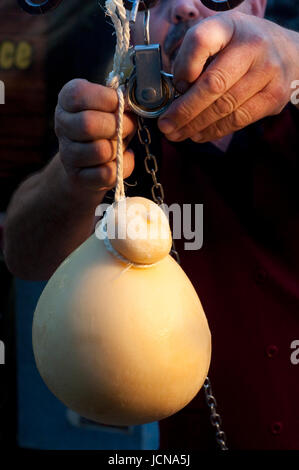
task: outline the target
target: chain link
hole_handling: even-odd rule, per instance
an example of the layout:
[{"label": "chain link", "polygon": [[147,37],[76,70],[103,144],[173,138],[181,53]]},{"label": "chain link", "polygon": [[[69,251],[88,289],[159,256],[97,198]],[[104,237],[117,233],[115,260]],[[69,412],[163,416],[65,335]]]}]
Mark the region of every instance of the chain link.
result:
[{"label": "chain link", "polygon": [[224,432],[221,428],[222,421],[220,414],[216,412],[217,403],[212,391],[211,383],[209,377],[207,377],[204,383],[204,389],[206,402],[208,407],[210,411],[210,419],[211,425],[215,428],[216,432],[216,440],[221,450],[228,450],[226,442],[226,436]]},{"label": "chain link", "polygon": [[[147,173],[151,175],[153,183],[151,190],[153,200],[161,207],[164,203],[164,197],[165,199],[164,189],[161,183],[157,180],[158,165],[156,157],[150,151],[149,145],[151,144],[151,137],[150,132],[148,128],[144,123],[144,119],[138,115],[137,119],[138,125],[138,135],[139,141],[143,146],[145,150],[145,155],[144,162],[145,168]],[[179,255],[176,249],[174,240],[172,240],[172,245],[171,254],[176,260],[180,265],[180,260]]]},{"label": "chain link", "polygon": [[[144,164],[146,172],[151,175],[153,182],[151,190],[153,199],[160,207],[164,204],[164,189],[162,185],[157,179],[158,165],[156,157],[150,152],[149,146],[151,143],[151,136],[148,128],[144,123],[144,119],[138,115],[137,119],[138,125],[138,136],[140,144],[144,146],[145,152]],[[211,425],[216,429],[216,440],[221,450],[228,450],[225,433],[221,428],[221,417],[216,410],[217,405],[215,397],[213,396],[210,379],[207,377],[204,383],[204,389],[206,402],[210,412],[210,419]],[[180,265],[180,258],[175,246],[174,240],[173,239],[171,254]]]}]

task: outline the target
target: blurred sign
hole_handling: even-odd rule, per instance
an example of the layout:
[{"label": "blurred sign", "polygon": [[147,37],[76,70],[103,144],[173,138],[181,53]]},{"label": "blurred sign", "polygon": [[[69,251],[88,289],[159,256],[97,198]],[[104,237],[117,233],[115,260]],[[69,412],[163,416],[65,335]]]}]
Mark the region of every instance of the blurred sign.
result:
[{"label": "blurred sign", "polygon": [[0,42],[0,69],[4,70],[8,70],[14,67],[20,70],[24,70],[30,67],[33,59],[33,49],[31,44],[27,41],[20,40],[16,41],[5,39]]}]

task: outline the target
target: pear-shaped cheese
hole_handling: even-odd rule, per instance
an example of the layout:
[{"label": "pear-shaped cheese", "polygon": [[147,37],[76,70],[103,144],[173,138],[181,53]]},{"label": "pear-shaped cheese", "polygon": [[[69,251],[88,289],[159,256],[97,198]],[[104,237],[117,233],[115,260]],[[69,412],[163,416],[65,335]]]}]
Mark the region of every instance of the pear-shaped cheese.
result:
[{"label": "pear-shaped cheese", "polygon": [[33,346],[37,367],[47,386],[63,403],[83,416],[102,423],[116,425],[128,425],[145,423],[162,419],[178,411],[191,401],[203,384],[209,368],[211,352],[211,338],[208,324],[199,299],[190,281],[181,268],[170,255],[164,256],[162,260],[146,268],[131,267],[126,270],[126,264],[107,251],[105,244],[93,234],[90,238],[72,253],[57,270],[49,281],[40,298],[35,312],[33,324]]}]

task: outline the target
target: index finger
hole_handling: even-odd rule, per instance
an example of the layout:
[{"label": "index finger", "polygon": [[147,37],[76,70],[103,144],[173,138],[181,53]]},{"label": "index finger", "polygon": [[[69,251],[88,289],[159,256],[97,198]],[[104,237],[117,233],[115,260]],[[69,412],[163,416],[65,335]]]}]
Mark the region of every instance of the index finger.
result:
[{"label": "index finger", "polygon": [[[249,68],[248,61],[240,61],[240,48],[233,48],[227,60],[225,46],[231,42],[235,31],[234,22],[231,15],[223,14],[208,18],[191,29],[186,35],[174,64],[174,82],[177,86],[182,80],[188,85],[194,83],[185,94],[176,100],[160,118],[158,122],[160,130],[166,134],[177,130],[192,120],[227,90],[223,89],[233,85],[235,80],[239,79]],[[220,52],[213,61],[201,76],[206,60]]]},{"label": "index finger", "polygon": [[114,89],[98,84],[89,82],[88,80],[82,79],[74,79],[65,84],[58,96],[58,104],[67,112],[73,113],[90,110],[115,113],[118,108],[118,99],[116,91]]},{"label": "index finger", "polygon": [[190,84],[196,80],[203,70],[204,66],[209,58],[212,57],[226,47],[231,40],[235,32],[235,22],[233,18],[236,16],[235,12],[227,12],[221,14],[209,17],[203,20],[191,28],[187,32],[174,63],[174,83],[176,86],[179,82],[184,81]]}]

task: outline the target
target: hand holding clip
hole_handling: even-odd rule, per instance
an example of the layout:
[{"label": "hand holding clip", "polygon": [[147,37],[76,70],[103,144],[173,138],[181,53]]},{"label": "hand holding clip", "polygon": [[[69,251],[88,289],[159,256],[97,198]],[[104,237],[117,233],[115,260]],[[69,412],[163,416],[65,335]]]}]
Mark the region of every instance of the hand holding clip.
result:
[{"label": "hand holding clip", "polygon": [[[298,49],[296,33],[287,30],[267,20],[235,11],[229,11],[205,19],[189,29],[185,36],[174,64],[174,81],[179,91],[185,91],[184,95],[174,101],[159,121],[159,129],[172,141],[183,141],[189,138],[196,142],[205,142],[219,139],[245,127],[267,116],[279,113],[289,101],[291,94],[290,85],[294,77],[298,76],[298,67],[297,63]],[[209,59],[213,60],[205,67]]]}]

